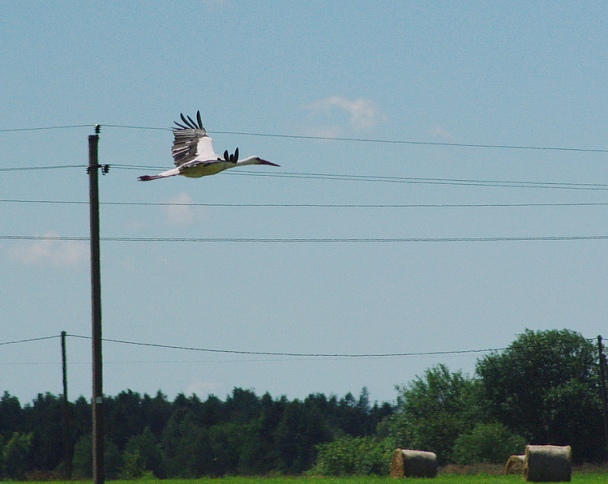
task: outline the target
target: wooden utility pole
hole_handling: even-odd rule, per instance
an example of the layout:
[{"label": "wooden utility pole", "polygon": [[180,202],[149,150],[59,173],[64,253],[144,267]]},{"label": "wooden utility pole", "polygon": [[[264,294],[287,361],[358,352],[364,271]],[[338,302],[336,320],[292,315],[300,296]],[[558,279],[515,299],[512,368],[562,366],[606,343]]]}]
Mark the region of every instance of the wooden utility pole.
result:
[{"label": "wooden utility pole", "polygon": [[93,484],[104,484],[104,432],[102,374],[102,341],[100,253],[98,172],[100,166],[98,162],[98,145],[100,128],[98,124],[95,128],[95,135],[88,136],[89,144],[89,163],[88,167],[89,181],[90,215],[90,246],[91,268],[92,312],[92,424]]},{"label": "wooden utility pole", "polygon": [[64,454],[64,476],[67,480],[71,480],[72,474],[72,461],[71,422],[68,395],[67,374],[67,362],[66,339],[66,332],[62,330],[61,335],[62,363],[63,389],[63,396],[61,404],[63,424]]}]

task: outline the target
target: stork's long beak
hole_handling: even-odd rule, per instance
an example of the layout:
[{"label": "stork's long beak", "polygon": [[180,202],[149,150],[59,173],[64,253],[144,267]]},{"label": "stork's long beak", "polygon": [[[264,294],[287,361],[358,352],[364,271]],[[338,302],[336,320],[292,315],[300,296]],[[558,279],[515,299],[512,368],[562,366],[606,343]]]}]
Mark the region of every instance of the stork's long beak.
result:
[{"label": "stork's long beak", "polygon": [[260,164],[273,166],[280,167],[280,165],[274,163],[261,159],[259,163]]}]

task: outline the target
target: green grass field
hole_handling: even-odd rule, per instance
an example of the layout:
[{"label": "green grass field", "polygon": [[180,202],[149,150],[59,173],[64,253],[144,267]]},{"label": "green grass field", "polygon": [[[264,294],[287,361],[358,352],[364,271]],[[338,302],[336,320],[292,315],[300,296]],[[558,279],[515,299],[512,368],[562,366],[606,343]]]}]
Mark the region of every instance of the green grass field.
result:
[{"label": "green grass field", "polygon": [[[298,478],[223,478],[222,482],[226,484],[394,484],[396,480],[389,477],[359,477],[337,478],[321,477],[317,478],[305,477]],[[440,474],[434,479],[407,479],[407,482],[427,482],[435,484],[463,484],[470,483],[474,484],[523,483],[522,475],[496,475],[480,474],[472,475],[450,474]],[[608,480],[608,473],[573,473],[571,482],[591,484],[606,484]],[[217,484],[217,479],[198,479],[196,484]],[[171,484],[193,484],[193,481],[171,481]]]},{"label": "green grass field", "polygon": [[[247,478],[226,478],[222,480],[226,484],[394,484],[396,480],[389,477],[358,477],[338,478],[320,477],[318,478],[303,477],[299,478],[267,478],[263,479]],[[485,483],[489,484],[502,483],[520,483],[524,481],[520,475],[497,475],[479,474],[473,475],[451,474],[440,474],[436,478],[430,479],[407,479],[407,482],[431,482],[434,484],[448,484]],[[608,473],[573,473],[572,482],[578,482],[592,484],[608,483]],[[197,484],[213,484],[214,479],[204,479],[202,480],[197,480]],[[186,481],[181,481],[180,484],[185,484]]]},{"label": "green grass field", "polygon": [[[161,480],[162,484],[217,484],[221,481],[221,484],[394,484],[396,480],[388,477],[345,477],[341,478],[321,477],[268,477],[264,478],[258,477],[227,477],[215,479],[209,478],[185,480],[175,479]],[[497,484],[520,483],[524,481],[520,475],[470,474],[456,474],[441,473],[434,479],[408,479],[408,482],[431,482],[435,484]],[[572,483],[599,484],[608,483],[608,469],[589,471],[573,471]],[[116,484],[132,484],[136,482],[147,482],[143,480],[135,481],[121,480],[107,481]],[[69,481],[73,484],[90,484],[90,481]],[[36,484],[33,480],[26,484]],[[47,481],[39,484],[52,484]],[[10,484],[16,484],[14,480]],[[56,484],[60,484],[59,480]]]},{"label": "green grass field", "polygon": [[[355,477],[347,478],[303,478],[222,478],[221,481],[227,484],[394,484],[395,480],[390,478]],[[490,484],[505,483],[519,483],[523,482],[522,477],[518,475],[505,476],[483,475],[439,475],[435,478],[431,479],[408,479],[408,481],[419,482],[431,482],[434,484],[446,484],[485,483]],[[597,474],[587,474],[573,475],[572,482],[578,482],[592,484],[608,483],[608,474]],[[218,479],[199,479],[195,481],[181,480],[171,480],[169,484],[217,484]],[[126,484],[133,481],[116,481],[122,484]]]}]

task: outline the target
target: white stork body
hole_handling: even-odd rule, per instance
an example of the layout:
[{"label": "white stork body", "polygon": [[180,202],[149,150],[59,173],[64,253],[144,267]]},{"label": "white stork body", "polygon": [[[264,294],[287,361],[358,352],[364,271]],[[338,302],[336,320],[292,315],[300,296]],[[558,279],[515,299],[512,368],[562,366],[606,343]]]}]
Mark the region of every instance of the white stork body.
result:
[{"label": "white stork body", "polygon": [[179,127],[173,129],[174,139],[172,150],[172,154],[176,168],[171,169],[155,175],[144,175],[137,178],[141,181],[147,181],[179,175],[191,178],[199,178],[204,176],[213,175],[230,168],[241,166],[260,164],[275,166],[280,166],[255,156],[238,161],[238,147],[233,155],[229,155],[225,150],[223,158],[214,152],[211,139],[204,128],[201,121],[200,112],[197,112],[197,122],[188,116],[180,115],[184,124],[174,123]]}]

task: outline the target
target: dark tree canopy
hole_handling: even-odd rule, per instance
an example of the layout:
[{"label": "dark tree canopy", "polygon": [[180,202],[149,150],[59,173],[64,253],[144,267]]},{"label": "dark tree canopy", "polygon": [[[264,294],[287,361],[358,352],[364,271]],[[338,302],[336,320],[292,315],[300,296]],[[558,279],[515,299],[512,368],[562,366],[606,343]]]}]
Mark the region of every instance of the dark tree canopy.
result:
[{"label": "dark tree canopy", "polygon": [[506,350],[483,357],[477,362],[477,369],[490,414],[515,432],[526,437],[533,444],[572,445],[575,457],[589,459],[598,458],[601,451],[600,435],[602,427],[601,404],[599,396],[598,361],[595,345],[581,335],[569,330],[557,330],[537,331],[525,330]]},{"label": "dark tree canopy", "polygon": [[[160,391],[154,397],[129,390],[105,398],[106,456],[106,476],[113,478],[138,478],[150,473],[157,477],[179,477],[222,476],[228,474],[267,474],[271,472],[298,474],[312,467],[316,456],[316,446],[342,435],[374,434],[381,420],[392,413],[393,407],[387,404],[370,404],[367,389],[362,390],[359,400],[349,394],[342,398],[313,393],[303,400],[289,400],[285,397],[274,399],[267,393],[260,397],[251,390],[236,388],[223,401],[212,394],[204,401],[196,396],[178,395],[172,403]],[[48,393],[39,395],[33,402],[22,407],[16,398],[6,392],[0,400],[0,477],[23,478],[28,472],[57,471],[63,467],[64,451],[60,397]],[[71,417],[74,477],[91,477],[91,408],[86,399],[82,397],[69,405]]]}]

